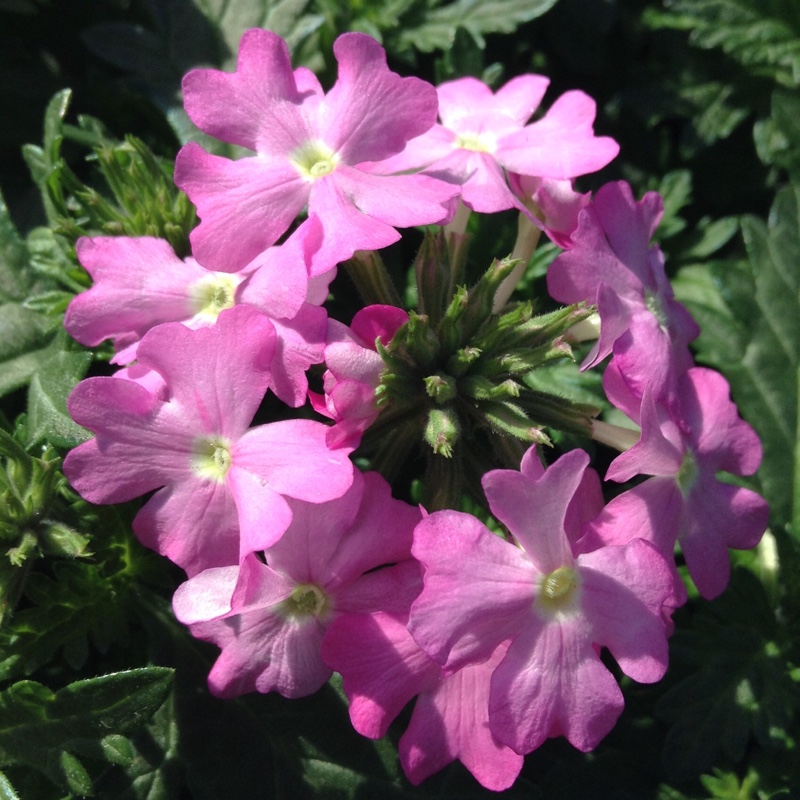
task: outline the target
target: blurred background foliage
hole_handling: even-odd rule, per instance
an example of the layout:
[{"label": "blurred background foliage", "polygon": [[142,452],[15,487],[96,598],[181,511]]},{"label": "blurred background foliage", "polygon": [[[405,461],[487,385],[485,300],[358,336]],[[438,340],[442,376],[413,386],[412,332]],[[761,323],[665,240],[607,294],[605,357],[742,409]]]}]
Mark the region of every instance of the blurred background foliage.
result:
[{"label": "blurred background foliage", "polygon": [[[258,695],[218,702],[204,686],[216,649],[191,639],[170,613],[169,598],[181,574],[133,540],[129,525],[137,507],[92,508],[73,493],[58,470],[63,453],[87,436],[66,414],[65,397],[87,371],[101,375],[111,351],[81,349],[60,328],[65,307],[90,281],[75,259],[74,241],[83,234],[161,235],[185,253],[194,210],[171,184],[172,160],[181,144],[194,139],[222,154],[232,150],[195,130],[181,108],[180,79],[194,65],[234,68],[238,38],[247,27],[266,26],[288,39],[296,63],[312,67],[328,86],[336,79],[330,44],[344,30],[362,30],[383,41],[393,69],[436,82],[469,74],[496,86],[522,72],[539,72],[552,79],[545,105],[563,91],[580,87],[598,101],[597,132],[618,139],[622,154],[601,173],[578,181],[583,191],[623,177],[637,193],[660,190],[667,208],[658,235],[677,292],[704,328],[696,344],[696,359],[725,373],[742,414],[759,431],[765,450],[763,468],[749,484],[765,494],[772,508],[771,530],[757,551],[737,554],[731,586],[716,602],[693,597],[677,615],[668,675],[654,687],[623,681],[627,709],[611,735],[590,755],[553,739],[527,758],[521,778],[504,797],[563,800],[789,800],[800,797],[800,628],[800,440],[797,423],[800,364],[800,4],[795,0],[261,0],[0,0],[0,648],[0,799],[43,800],[89,796],[119,800],[457,798],[490,797],[458,763],[413,789],[398,768],[396,750],[403,720],[379,743],[361,738],[350,729],[343,694],[335,679],[316,696],[298,701]],[[476,265],[509,252],[516,226],[512,215],[471,222]],[[556,251],[545,246],[533,259],[523,287],[541,293],[544,270]],[[348,286],[337,281],[333,308],[347,321],[355,306]],[[414,252],[394,254],[400,282]]]}]

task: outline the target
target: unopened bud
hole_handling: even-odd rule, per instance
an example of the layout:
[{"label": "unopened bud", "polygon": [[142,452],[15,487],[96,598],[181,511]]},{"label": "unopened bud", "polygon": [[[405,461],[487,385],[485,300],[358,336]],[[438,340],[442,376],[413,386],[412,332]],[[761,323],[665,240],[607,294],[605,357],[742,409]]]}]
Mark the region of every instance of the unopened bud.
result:
[{"label": "unopened bud", "polygon": [[444,456],[446,458],[452,458],[453,448],[460,436],[460,427],[456,413],[450,408],[434,408],[429,413],[424,435],[425,440],[431,447],[435,454]]},{"label": "unopened bud", "polygon": [[427,394],[438,403],[442,404],[455,398],[457,394],[457,388],[455,379],[443,373],[437,373],[437,374],[426,377],[424,381]]}]

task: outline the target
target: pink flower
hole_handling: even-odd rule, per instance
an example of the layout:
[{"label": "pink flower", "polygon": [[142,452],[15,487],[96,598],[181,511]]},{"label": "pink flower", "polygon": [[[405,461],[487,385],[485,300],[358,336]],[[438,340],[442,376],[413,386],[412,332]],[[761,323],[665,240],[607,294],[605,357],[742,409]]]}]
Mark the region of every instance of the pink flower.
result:
[{"label": "pink flower", "polygon": [[411,607],[409,629],[416,642],[448,672],[488,659],[500,644],[510,640],[508,651],[492,675],[489,702],[489,727],[496,739],[521,754],[530,752],[551,736],[564,735],[578,749],[591,750],[610,731],[623,707],[622,695],[613,677],[600,660],[598,648],[607,647],[625,674],[643,683],[658,680],[666,670],[667,646],[662,610],[674,590],[671,572],[663,557],[649,543],[636,539],[621,547],[607,547],[580,553],[574,544],[582,535],[582,504],[573,501],[583,483],[589,455],[579,450],[568,452],[542,473],[533,449],[527,452],[520,471],[496,470],[484,475],[483,484],[493,514],[512,532],[519,547],[494,535],[473,516],[455,511],[435,512],[416,526],[412,553],[423,565],[424,590]]},{"label": "pink flower", "polygon": [[178,155],[174,179],[196,205],[202,222],[190,236],[197,261],[212,269],[227,270],[247,263],[279,239],[306,205],[310,214],[318,215],[324,230],[324,248],[315,257],[322,265],[311,270],[313,275],[352,255],[356,249],[380,249],[400,239],[395,228],[440,222],[450,214],[448,201],[457,194],[457,188],[432,178],[414,175],[383,177],[362,170],[359,163],[380,161],[400,151],[408,140],[426,131],[436,120],[436,95],[432,86],[414,77],[402,78],[387,68],[384,49],[366,34],[348,33],[338,37],[333,47],[339,66],[339,80],[326,96],[313,73],[301,68],[293,72],[286,42],[269,31],[253,29],[242,36],[236,73],[205,69],[192,70],[183,78],[186,111],[201,130],[224,141],[247,147],[257,155],[234,161],[211,155],[196,144],[186,145]]},{"label": "pink flower", "polygon": [[352,481],[352,466],[346,449],[328,449],[324,424],[308,420],[292,420],[247,428],[270,383],[270,365],[275,345],[275,330],[266,315],[246,305],[222,311],[215,326],[192,330],[177,322],[159,325],[144,336],[138,350],[139,365],[158,372],[165,382],[155,395],[138,382],[112,377],[91,378],[81,382],[69,397],[68,406],[73,419],[97,435],[69,453],[64,463],[65,474],[82,497],[94,503],[121,503],[158,489],[136,516],[133,527],[140,539],[192,574],[207,567],[234,564],[247,552],[264,549],[278,539],[291,522],[291,510],[284,496],[320,503],[341,495]]},{"label": "pink flower", "polygon": [[117,352],[112,363],[127,364],[136,359],[138,344],[144,334],[157,324],[179,321],[191,328],[212,325],[221,311],[240,303],[252,305],[264,312],[272,321],[277,336],[271,368],[271,388],[287,404],[298,406],[305,402],[307,390],[306,371],[310,365],[322,361],[327,314],[324,310],[305,301],[310,283],[308,272],[314,253],[321,245],[322,229],[313,216],[282,246],[269,249],[244,268],[225,272],[213,272],[199,265],[193,258],[179,259],[166,241],[153,238],[106,237],[84,238],[78,241],[77,252],[80,261],[94,279],[93,287],[72,300],[65,316],[65,327],[76,340],[87,346],[95,346],[107,338],[113,338]]},{"label": "pink flower", "polygon": [[580,91],[568,92],[558,98],[544,117],[531,124],[526,124],[538,106],[549,83],[548,79],[538,75],[522,75],[511,80],[495,93],[481,81],[470,77],[443,83],[437,88],[441,123],[409,143],[400,155],[376,167],[382,172],[424,168],[427,173],[461,183],[463,204],[476,211],[489,213],[522,206],[509,188],[504,170],[522,175],[564,180],[597,170],[609,163],[618,153],[618,144],[608,137],[595,137],[592,128],[596,108],[593,100]]},{"label": "pink flower", "polygon": [[534,219],[557,246],[567,249],[571,247],[571,237],[578,227],[578,219],[580,211],[591,203],[591,194],[575,192],[572,180],[558,180],[509,174],[509,182],[513,190],[526,206],[534,204]]},{"label": "pink flower", "polygon": [[761,496],[748,489],[721,482],[717,476],[720,471],[738,475],[753,475],[758,468],[762,453],[760,441],[751,427],[739,417],[737,407],[730,399],[728,383],[718,372],[704,368],[692,368],[679,381],[678,403],[673,407],[655,403],[652,395],[647,392],[641,407],[642,436],[638,443],[615,459],[608,471],[608,479],[623,482],[638,474],[655,476],[614,498],[591,525],[589,535],[606,544],[621,544],[634,535],[649,539],[667,558],[671,557],[676,540],[680,543],[690,574],[702,596],[710,599],[719,595],[727,585],[730,571],[727,547],[746,549],[757,545],[768,523],[768,506]]},{"label": "pink flower", "polygon": [[380,607],[392,608],[408,603],[406,587],[417,585],[413,578],[419,567],[408,557],[413,529],[421,514],[416,508],[391,497],[389,485],[379,474],[355,472],[352,487],[340,498],[318,505],[289,501],[293,520],[282,538],[263,552],[264,562],[252,554],[238,566],[205,570],[178,588],[173,603],[177,617],[189,626],[194,636],[216,643],[222,651],[209,676],[209,686],[215,695],[229,698],[249,691],[276,692],[291,698],[309,695],[321,687],[333,673],[320,656],[321,641],[333,620],[342,613],[368,613]]},{"label": "pink flower", "polygon": [[663,205],[660,195],[649,192],[637,204],[627,183],[619,182],[604,185],[597,193],[591,206],[580,212],[577,230],[572,235],[570,249],[558,256],[549,268],[547,279],[548,289],[553,298],[564,303],[586,302],[596,304],[601,321],[600,339],[582,365],[584,369],[594,366],[613,352],[612,367],[621,379],[609,393],[611,400],[627,409],[638,405],[647,387],[658,399],[674,394],[676,379],[694,364],[687,344],[698,335],[699,329],[686,308],[676,301],[664,270],[663,254],[650,240],[662,215]]},{"label": "pink flower", "polygon": [[332,446],[343,442],[356,448],[363,432],[372,424],[379,414],[375,392],[385,365],[375,347],[376,340],[380,339],[383,345],[388,345],[399,327],[407,321],[409,315],[401,309],[391,306],[373,305],[360,310],[354,317],[350,327],[333,320],[328,321],[327,343],[324,356],[327,368],[324,378],[324,397],[313,393],[308,393],[315,410],[337,422],[329,432],[329,442]]},{"label": "pink flower", "polygon": [[497,791],[511,787],[521,769],[524,758],[496,740],[489,729],[488,702],[491,675],[508,648],[502,643],[486,662],[467,666],[449,676],[416,644],[406,628],[407,615],[378,612],[371,614],[344,614],[333,622],[323,642],[322,653],[327,664],[342,674],[344,689],[350,701],[350,718],[356,730],[372,739],[385,736],[389,725],[413,698],[417,697],[408,727],[399,741],[400,761],[406,774],[415,786],[454,760],[459,759],[484,787]]}]

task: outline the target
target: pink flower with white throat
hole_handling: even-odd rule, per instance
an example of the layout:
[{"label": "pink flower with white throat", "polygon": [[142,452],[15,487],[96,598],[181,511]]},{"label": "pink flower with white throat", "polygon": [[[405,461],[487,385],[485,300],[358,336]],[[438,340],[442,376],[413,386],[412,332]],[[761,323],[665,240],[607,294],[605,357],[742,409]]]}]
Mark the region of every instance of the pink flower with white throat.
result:
[{"label": "pink flower with white throat", "polygon": [[728,383],[717,371],[696,367],[684,374],[678,383],[678,402],[670,406],[656,403],[651,393],[646,394],[641,406],[642,435],[639,442],[616,458],[609,468],[607,478],[621,482],[642,474],[654,476],[614,498],[589,526],[590,535],[606,545],[627,542],[633,534],[648,539],[668,558],[679,541],[690,575],[702,596],[710,599],[720,595],[728,583],[730,571],[728,548],[747,549],[756,546],[767,526],[770,512],[764,499],[750,489],[719,481],[719,472],[745,476],[754,474],[761,462],[762,446],[753,428],[739,417],[737,406],[731,401]]},{"label": "pink flower with white throat", "polygon": [[401,154],[374,169],[397,171],[422,168],[428,173],[457,181],[462,187],[461,199],[466,206],[478,212],[490,213],[523,206],[508,186],[506,172],[559,180],[565,180],[601,169],[617,155],[619,148],[615,141],[607,137],[595,137],[593,130],[596,107],[593,100],[580,91],[571,91],[560,96],[540,120],[527,124],[540,103],[549,83],[547,78],[537,75],[523,75],[512,79],[495,93],[484,83],[471,76],[438,85],[440,123],[410,142]]},{"label": "pink flower with white throat", "polygon": [[284,244],[271,248],[240,269],[217,272],[205,269],[192,258],[180,259],[165,240],[148,237],[97,237],[78,240],[77,256],[94,280],[93,286],[73,299],[65,316],[64,327],[78,342],[93,347],[110,337],[117,351],[111,362],[125,366],[136,359],[138,345],[145,333],[158,324],[179,321],[191,328],[213,325],[221,312],[243,302],[257,308],[269,317],[277,335],[272,361],[270,388],[286,403],[295,407],[304,404],[308,386],[305,373],[309,366],[322,361],[327,314],[319,305],[307,301],[310,267],[322,243],[322,229],[313,215]]},{"label": "pink flower with white throat", "polygon": [[183,90],[187,113],[200,129],[216,138],[251,149],[256,155],[233,161],[206,153],[198,144],[187,144],[178,154],[174,179],[195,204],[202,222],[190,236],[195,256],[206,267],[222,270],[250,261],[282,236],[305,206],[322,221],[326,246],[318,256],[322,264],[349,257],[354,251],[380,249],[401,238],[395,228],[437,223],[451,215],[450,202],[459,189],[434,178],[417,175],[384,177],[361,170],[361,162],[379,162],[399,152],[410,139],[426,131],[435,122],[437,101],[433,86],[415,77],[402,78],[388,69],[384,49],[373,39],[362,33],[344,33],[333,45],[339,68],[339,80],[326,95],[313,73],[301,67],[293,72],[286,42],[270,31],[252,29],[242,36],[236,73],[205,69],[192,70],[184,77]]},{"label": "pink flower with white throat", "polygon": [[417,526],[412,554],[423,564],[424,590],[411,607],[409,630],[419,645],[448,672],[488,659],[501,642],[512,642],[492,675],[489,702],[489,727],[496,739],[521,754],[534,750],[548,737],[563,735],[579,750],[591,750],[611,730],[624,705],[619,687],[599,658],[599,647],[607,647],[627,676],[644,683],[660,680],[667,666],[666,630],[661,611],[674,590],[670,567],[651,544],[637,539],[622,547],[606,547],[583,553],[577,545],[582,533],[580,493],[589,456],[581,450],[569,451],[543,472],[533,448],[524,457],[520,471],[496,470],[485,474],[483,484],[493,514],[511,531],[519,547],[497,536],[471,515],[453,511],[434,512]]},{"label": "pink flower with white throat", "polygon": [[209,675],[209,685],[216,696],[231,697],[250,691],[277,692],[288,697],[301,697],[317,691],[333,673],[320,656],[321,643],[330,624],[342,613],[367,614],[380,607],[394,609],[409,602],[406,586],[416,588],[418,567],[409,557],[413,529],[421,514],[417,508],[391,497],[389,485],[379,474],[355,472],[352,486],[341,498],[319,505],[290,501],[293,514],[291,525],[281,539],[263,552],[263,561],[252,554],[239,566],[206,570],[180,586],[172,602],[177,616],[199,638],[215,642],[223,650]]},{"label": "pink flower with white throat", "polygon": [[71,451],[64,461],[64,473],[81,496],[94,503],[120,503],[158,489],[136,516],[133,529],[142,541],[193,574],[209,566],[236,564],[244,554],[265,548],[280,538],[292,519],[286,496],[320,503],[342,495],[352,481],[352,466],[347,448],[330,449],[326,443],[327,426],[311,420],[289,420],[248,428],[270,382],[270,366],[276,338],[270,319],[252,307],[238,306],[222,312],[214,326],[192,330],[179,323],[160,324],[145,335],[138,349],[139,365],[159,373],[164,385],[155,395],[138,382],[112,377],[90,378],[79,383],[68,399],[68,408],[73,419],[96,434],[94,438]]},{"label": "pink flower with white throat", "polygon": [[610,400],[628,411],[637,407],[647,388],[659,399],[674,396],[677,378],[694,364],[688,345],[699,333],[699,328],[685,307],[676,300],[665,272],[663,253],[650,242],[663,213],[663,201],[657,193],[650,192],[637,202],[628,184],[621,182],[605,184],[596,194],[591,206],[580,211],[577,228],[572,234],[570,248],[556,258],[549,268],[547,278],[548,291],[553,298],[564,303],[586,302],[597,306],[601,324],[599,340],[582,365],[584,369],[594,366],[613,353],[612,372],[617,381],[604,384]]}]

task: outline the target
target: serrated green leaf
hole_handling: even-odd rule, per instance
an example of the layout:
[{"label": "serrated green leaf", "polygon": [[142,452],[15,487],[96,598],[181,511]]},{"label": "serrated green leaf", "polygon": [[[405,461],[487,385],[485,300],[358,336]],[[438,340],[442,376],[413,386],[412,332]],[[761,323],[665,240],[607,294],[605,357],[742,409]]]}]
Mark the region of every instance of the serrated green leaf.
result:
[{"label": "serrated green leaf", "polygon": [[28,408],[29,444],[46,441],[58,447],[72,448],[89,439],[90,434],[70,418],[66,406],[66,400],[69,394],[86,372],[91,361],[91,354],[86,352],[74,352],[60,351],[43,363],[32,378],[28,393]]},{"label": "serrated green leaf", "polygon": [[150,718],[165,700],[172,680],[172,670],[162,667],[148,667],[75,682],[54,693],[42,685],[31,681],[20,681],[0,693],[0,765],[20,764],[43,772],[57,783],[83,796],[92,794],[92,783],[88,773],[72,751],[80,748],[81,739],[104,739],[111,732],[124,732],[135,728]]},{"label": "serrated green leaf", "polygon": [[8,779],[1,771],[0,773],[0,800],[20,800],[20,798]]},{"label": "serrated green leaf", "polygon": [[54,749],[60,751],[76,739],[105,737],[111,732],[123,732],[134,728],[149,719],[167,697],[172,678],[172,670],[164,667],[146,667],[75,682],[54,693],[41,684],[31,681],[20,681],[0,693],[0,760],[3,764],[20,763],[38,767],[41,756]]},{"label": "serrated green leaf", "polygon": [[421,24],[416,27],[407,27],[400,35],[400,45],[426,52],[434,50],[445,50],[452,46],[457,28],[465,27],[482,49],[484,45],[483,35],[493,33],[512,33],[519,26],[544,14],[555,4],[556,0],[457,0],[429,11]]},{"label": "serrated green leaf", "polygon": [[800,85],[800,17],[795,0],[672,0],[668,12],[653,11],[646,16],[652,27],[671,27],[690,31],[690,43],[706,49],[719,48],[752,70],[769,76],[786,86],[792,87]]},{"label": "serrated green leaf", "polygon": [[800,97],[793,93],[780,90],[773,93],[771,101],[771,116],[766,120],[758,122],[754,127],[754,139],[758,155],[765,163],[782,167],[797,174],[800,170]]},{"label": "serrated green leaf", "polygon": [[25,385],[54,351],[52,344],[55,324],[53,319],[26,309],[18,303],[5,303],[0,306],[0,396]]},{"label": "serrated green leaf", "polygon": [[764,749],[785,751],[789,740],[784,732],[790,727],[798,708],[797,688],[789,676],[784,652],[777,642],[783,634],[759,581],[747,570],[736,568],[726,593],[713,602],[705,602],[694,616],[692,629],[678,629],[671,644],[673,670],[691,666],[692,670],[661,697],[656,706],[656,715],[672,725],[665,739],[664,757],[668,770],[673,777],[682,779],[695,777],[710,768],[721,755],[735,763],[741,759],[753,735]]},{"label": "serrated green leaf", "polygon": [[30,280],[25,270],[28,260],[27,248],[10,217],[3,195],[0,192],[0,301],[18,301],[24,299],[30,284]]}]

